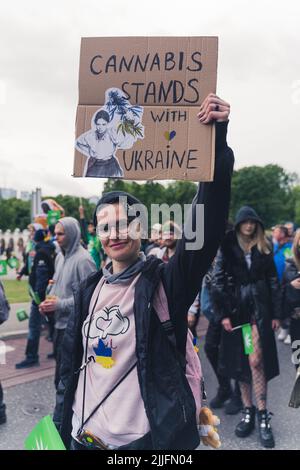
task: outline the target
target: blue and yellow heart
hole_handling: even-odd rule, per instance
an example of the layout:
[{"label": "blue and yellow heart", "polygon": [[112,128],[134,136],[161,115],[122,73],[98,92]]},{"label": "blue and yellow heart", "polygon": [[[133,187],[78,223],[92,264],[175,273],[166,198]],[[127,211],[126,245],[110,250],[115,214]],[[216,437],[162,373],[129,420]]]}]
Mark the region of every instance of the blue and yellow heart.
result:
[{"label": "blue and yellow heart", "polygon": [[174,139],[174,138],[176,135],[176,131],[172,130],[174,131],[169,132],[169,131],[164,132],[164,136],[167,141],[169,142]]}]

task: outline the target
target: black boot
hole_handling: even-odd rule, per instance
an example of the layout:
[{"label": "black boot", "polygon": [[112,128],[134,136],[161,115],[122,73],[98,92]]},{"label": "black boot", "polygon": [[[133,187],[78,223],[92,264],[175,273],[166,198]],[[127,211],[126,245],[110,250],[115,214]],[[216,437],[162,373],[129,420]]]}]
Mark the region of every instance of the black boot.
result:
[{"label": "black boot", "polygon": [[224,403],[232,396],[232,392],[231,388],[225,388],[219,387],[218,390],[217,395],[211,400],[210,405],[211,408],[216,409],[223,407]]},{"label": "black boot", "polygon": [[15,364],[15,368],[18,369],[31,368],[29,367],[39,366],[39,360],[37,359],[33,359],[27,358],[25,359],[19,363]]},{"label": "black boot", "polygon": [[255,427],[255,413],[256,409],[255,406],[251,406],[253,407],[245,407],[241,412],[245,415],[244,416],[241,420],[236,427],[235,432],[235,434],[239,437],[243,438],[249,436],[254,429]]},{"label": "black boot", "polygon": [[237,381],[236,381],[234,389],[234,391],[230,400],[226,405],[225,408],[225,413],[228,415],[234,415],[236,414],[243,409],[243,402],[242,404],[240,389]]},{"label": "black boot", "polygon": [[258,409],[257,414],[259,429],[259,435],[261,443],[265,448],[273,448],[275,447],[275,443],[271,427],[269,423],[270,419],[273,414],[269,412],[266,410],[259,410]]}]

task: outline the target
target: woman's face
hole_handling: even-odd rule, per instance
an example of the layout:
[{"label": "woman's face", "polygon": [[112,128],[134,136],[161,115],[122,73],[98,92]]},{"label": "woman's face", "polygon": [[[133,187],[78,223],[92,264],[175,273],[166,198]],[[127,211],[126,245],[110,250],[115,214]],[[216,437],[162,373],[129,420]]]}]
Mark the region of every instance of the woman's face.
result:
[{"label": "woman's face", "polygon": [[[97,215],[98,229],[100,226],[106,229],[106,235],[100,235],[100,239],[104,250],[107,255],[111,260],[121,262],[128,262],[129,265],[134,258],[138,257],[140,249],[141,241],[138,226],[134,225],[132,226],[133,233],[130,232],[130,226],[126,227],[127,215],[122,205],[116,204],[111,204],[100,210]],[[124,233],[120,233],[119,226],[121,220]]]},{"label": "woman's face", "polygon": [[98,132],[102,134],[107,130],[107,126],[108,124],[106,120],[102,118],[99,118],[96,123],[96,127]]},{"label": "woman's face", "polygon": [[248,220],[240,224],[240,231],[241,235],[248,236],[252,236],[254,233],[256,229],[256,222],[252,220]]}]

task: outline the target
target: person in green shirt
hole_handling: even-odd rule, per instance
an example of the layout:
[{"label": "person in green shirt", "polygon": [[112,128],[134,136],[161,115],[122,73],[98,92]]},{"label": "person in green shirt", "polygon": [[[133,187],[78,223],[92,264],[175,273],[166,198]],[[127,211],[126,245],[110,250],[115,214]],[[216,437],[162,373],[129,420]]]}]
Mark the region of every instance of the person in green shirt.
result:
[{"label": "person in green shirt", "polygon": [[81,229],[82,239],[88,251],[92,257],[98,269],[102,266],[102,262],[104,261],[104,254],[101,243],[98,237],[97,237],[95,228],[93,222],[87,223],[84,212],[84,208],[81,204],[79,207],[80,225]]}]

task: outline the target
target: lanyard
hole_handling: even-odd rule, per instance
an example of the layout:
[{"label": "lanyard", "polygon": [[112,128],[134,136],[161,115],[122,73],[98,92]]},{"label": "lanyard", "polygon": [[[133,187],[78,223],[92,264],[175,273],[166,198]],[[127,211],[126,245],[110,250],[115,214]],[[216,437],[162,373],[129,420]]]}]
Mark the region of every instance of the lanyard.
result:
[{"label": "lanyard", "polygon": [[114,391],[126,378],[137,365],[137,360],[130,368],[121,378],[108,393],[93,410],[88,417],[84,419],[85,404],[86,386],[86,381],[87,365],[93,360],[93,356],[91,356],[87,360],[88,350],[88,344],[89,334],[94,313],[100,294],[103,283],[100,287],[99,292],[93,306],[89,321],[88,329],[86,338],[85,351],[85,363],[80,367],[79,372],[84,369],[84,384],[83,393],[82,414],[81,425],[77,434],[80,435],[85,425],[107,399]]}]

